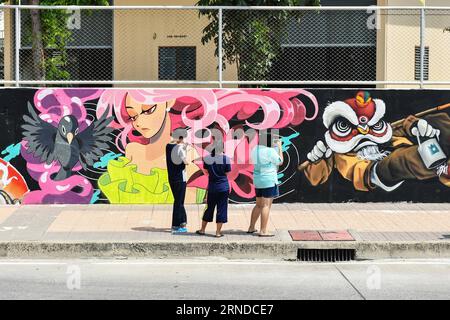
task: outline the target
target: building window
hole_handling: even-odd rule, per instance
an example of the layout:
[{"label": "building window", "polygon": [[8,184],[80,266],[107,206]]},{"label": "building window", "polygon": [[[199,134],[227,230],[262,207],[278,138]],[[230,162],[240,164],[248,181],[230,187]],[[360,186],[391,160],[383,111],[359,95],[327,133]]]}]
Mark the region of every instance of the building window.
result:
[{"label": "building window", "polygon": [[159,47],[159,55],[158,59],[159,67],[159,80],[196,80],[196,47]]},{"label": "building window", "polygon": [[[65,52],[67,55],[67,65],[64,69],[67,73],[69,77],[58,79],[54,78],[46,80],[93,81],[109,81],[113,80],[113,18],[114,12],[111,10],[81,10],[82,28],[70,29],[70,39],[65,48]],[[30,10],[23,9],[21,13],[22,35],[22,39],[20,51],[20,76],[22,80],[36,80],[33,74],[32,38],[29,34],[31,33],[31,15]],[[45,48],[45,59],[55,58],[62,53],[52,48],[49,47]],[[22,1],[24,5],[30,1]]]},{"label": "building window", "polygon": [[[377,41],[377,30],[367,28],[367,21],[369,14],[364,10],[339,10],[337,11],[312,11],[303,13],[301,19],[293,15],[288,22],[286,31],[281,41],[281,50],[274,62],[268,80],[299,81],[376,81]],[[333,6],[337,5],[350,6],[374,5],[377,1],[371,0],[321,0],[321,6]]]},{"label": "building window", "polygon": [[[421,47],[416,45],[415,50],[415,80],[420,82],[421,78]],[[425,47],[424,66],[424,79],[422,79],[426,81],[429,80],[429,56],[430,50],[429,52],[429,47]]]}]

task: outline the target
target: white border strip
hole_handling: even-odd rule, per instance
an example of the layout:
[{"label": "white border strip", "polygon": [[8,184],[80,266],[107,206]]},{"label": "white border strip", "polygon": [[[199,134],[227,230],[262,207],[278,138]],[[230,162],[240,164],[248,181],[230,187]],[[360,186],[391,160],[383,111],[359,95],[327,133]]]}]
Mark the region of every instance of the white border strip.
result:
[{"label": "white border strip", "polygon": [[[107,85],[124,84],[122,85],[131,84],[150,84],[171,85],[175,84],[220,85],[220,81],[197,81],[193,80],[189,81],[177,80],[170,81],[146,80],[115,80],[107,81],[87,80],[81,81],[73,80],[63,81],[41,80],[37,81],[33,80],[22,80],[18,81],[8,80],[0,80],[0,84],[15,84],[17,83],[22,84],[35,85],[52,84],[56,85],[65,84],[90,84]],[[420,81],[314,81],[292,80],[286,80],[282,81],[223,81],[222,84],[234,85],[243,84],[247,84],[264,85],[268,84],[273,85],[287,85],[291,84],[302,85],[421,85]],[[450,85],[450,81],[425,81],[423,85]]]},{"label": "white border strip", "polygon": [[299,10],[313,11],[320,10],[326,11],[341,10],[348,10],[352,11],[361,10],[419,10],[423,9],[430,10],[450,10],[450,6],[146,6],[82,6],[68,5],[64,6],[56,5],[49,6],[29,5],[0,5],[0,9],[13,9],[17,8],[24,9],[34,9],[51,10],[53,9],[68,10],[87,9],[92,10],[135,10],[139,9],[166,10],[217,10],[221,9],[228,10],[290,10],[294,11]]}]

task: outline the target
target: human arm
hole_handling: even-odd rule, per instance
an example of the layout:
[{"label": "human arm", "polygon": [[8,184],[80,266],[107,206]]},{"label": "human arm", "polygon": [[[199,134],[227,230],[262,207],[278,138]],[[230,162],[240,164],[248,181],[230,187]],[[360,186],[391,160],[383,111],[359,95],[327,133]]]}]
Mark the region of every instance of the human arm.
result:
[{"label": "human arm", "polygon": [[284,160],[282,145],[281,141],[277,141],[277,147],[272,149],[270,149],[269,156],[269,162],[277,166],[281,166],[283,164]]},{"label": "human arm", "polygon": [[178,155],[181,160],[184,163],[182,164],[188,165],[192,162],[190,158],[188,156],[188,145],[184,144],[180,144],[178,148]]},{"label": "human arm", "polygon": [[280,160],[281,160],[279,165],[282,165],[284,162],[284,158],[282,142],[281,140],[277,140],[277,149]]}]

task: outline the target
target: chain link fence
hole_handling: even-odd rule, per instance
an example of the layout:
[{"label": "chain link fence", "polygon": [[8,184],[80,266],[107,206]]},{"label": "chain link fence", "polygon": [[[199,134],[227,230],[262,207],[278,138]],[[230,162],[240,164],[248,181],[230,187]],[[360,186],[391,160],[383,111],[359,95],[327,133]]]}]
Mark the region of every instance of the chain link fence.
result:
[{"label": "chain link fence", "polygon": [[14,9],[6,8],[1,8],[0,11],[0,86],[16,84],[16,78],[14,73],[15,67],[15,60],[16,37],[15,26],[13,22],[15,13]]},{"label": "chain link fence", "polygon": [[187,86],[191,87],[248,86],[374,86],[385,87],[392,86],[417,87],[450,86],[450,66],[448,59],[450,52],[450,8],[412,7],[271,7],[125,7],[64,7],[2,6],[3,26],[0,83],[4,85],[75,86]]},{"label": "chain link fence", "polygon": [[450,10],[425,10],[425,30],[424,34],[425,50],[424,59],[426,75],[425,76],[425,80],[433,81],[437,83],[442,82],[448,82],[450,75]]}]

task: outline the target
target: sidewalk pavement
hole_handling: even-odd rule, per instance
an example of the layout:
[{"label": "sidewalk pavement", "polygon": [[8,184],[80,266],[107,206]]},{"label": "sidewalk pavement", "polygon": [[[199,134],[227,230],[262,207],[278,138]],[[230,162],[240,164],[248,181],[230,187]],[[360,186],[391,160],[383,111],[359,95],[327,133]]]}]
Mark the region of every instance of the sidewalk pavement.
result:
[{"label": "sidewalk pavement", "polygon": [[[450,257],[450,204],[369,203],[365,204],[347,203],[343,204],[281,204],[273,206],[270,219],[270,229],[277,233],[274,238],[263,238],[246,234],[252,209],[252,205],[230,205],[229,222],[224,228],[225,238],[217,239],[211,236],[202,237],[194,234],[200,226],[204,205],[188,205],[188,235],[174,235],[170,234],[171,218],[171,206],[148,205],[123,206],[105,205],[77,206],[68,205],[38,206],[0,206],[0,256],[23,256],[63,254],[63,247],[68,256],[134,255],[170,256],[189,255],[218,255],[252,257],[258,250],[262,255],[277,251],[279,257],[286,253],[291,254],[299,248],[333,248],[338,247],[366,249],[374,253],[383,248],[390,257],[400,249],[420,251],[406,256],[423,257],[431,255],[438,257]],[[351,242],[294,242],[289,232],[294,230],[327,231],[348,231],[355,241]],[[215,225],[210,223],[207,232],[213,236]],[[83,246],[83,251],[77,254],[75,245]]]}]

